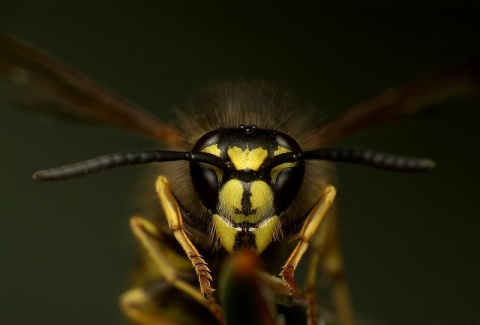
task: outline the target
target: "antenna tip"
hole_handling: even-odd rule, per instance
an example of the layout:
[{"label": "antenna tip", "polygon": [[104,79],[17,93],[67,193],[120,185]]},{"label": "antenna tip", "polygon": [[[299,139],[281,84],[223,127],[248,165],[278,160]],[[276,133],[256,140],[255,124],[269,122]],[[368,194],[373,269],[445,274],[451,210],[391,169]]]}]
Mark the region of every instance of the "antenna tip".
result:
[{"label": "antenna tip", "polygon": [[49,173],[45,170],[35,172],[32,176],[32,179],[41,181],[48,180],[49,180]]}]

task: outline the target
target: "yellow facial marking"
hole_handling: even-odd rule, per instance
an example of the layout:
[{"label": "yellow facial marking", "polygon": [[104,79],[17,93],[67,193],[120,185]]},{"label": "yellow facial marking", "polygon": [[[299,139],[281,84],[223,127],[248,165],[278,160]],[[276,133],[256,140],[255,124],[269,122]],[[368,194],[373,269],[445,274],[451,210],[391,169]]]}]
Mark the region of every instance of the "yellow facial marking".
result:
[{"label": "yellow facial marking", "polygon": [[[274,238],[278,228],[280,225],[280,221],[278,216],[273,216],[258,226],[250,228],[249,231],[255,235],[255,253],[258,255],[263,252]],[[228,253],[233,254],[237,234],[242,230],[236,228],[229,223],[218,214],[213,214],[213,223],[217,234],[220,240],[222,246]]]},{"label": "yellow facial marking", "polygon": [[273,209],[274,196],[272,190],[268,184],[262,181],[254,181],[251,185],[250,191],[251,193],[250,200],[252,208],[256,210],[256,214],[255,215],[257,220],[273,215],[274,210]]},{"label": "yellow facial marking", "polygon": [[213,222],[215,229],[216,233],[218,236],[222,245],[228,253],[232,254],[235,251],[233,250],[235,243],[235,238],[238,230],[226,222],[222,217],[217,214],[213,214]]},{"label": "yellow facial marking", "polygon": [[[291,162],[287,163],[284,163],[274,167],[271,171],[270,174],[272,178],[272,181],[275,183],[279,173],[284,169],[286,168],[290,168],[295,166],[295,163]],[[290,150],[284,147],[279,146],[277,150],[275,151],[274,152],[274,156],[278,156],[277,155],[289,152],[291,152]]]},{"label": "yellow facial marking", "polygon": [[274,151],[273,155],[276,156],[280,154],[287,153],[287,152],[291,152],[292,151],[284,147],[280,146],[277,147],[279,148],[275,151]]},{"label": "yellow facial marking", "polygon": [[[250,228],[249,231],[255,235],[255,252],[258,256],[265,250],[275,237],[277,230],[280,225],[280,220],[278,216],[274,216],[268,219],[257,227]],[[230,254],[234,254],[235,240],[237,235],[241,230],[240,228],[236,228],[230,224],[218,214],[213,214],[213,225],[223,248]]]},{"label": "yellow facial marking", "polygon": [[202,149],[201,151],[204,152],[209,153],[218,157],[220,157],[221,152],[219,148],[218,149],[218,144],[215,144],[208,146]]},{"label": "yellow facial marking", "polygon": [[246,215],[242,212],[242,199],[244,199],[244,189],[242,184],[239,180],[231,179],[221,189],[219,193],[219,199],[218,212],[227,219],[235,223],[248,222],[253,224],[258,222],[267,217],[272,216],[274,212],[273,207],[274,196],[271,188],[264,181],[255,181],[251,183],[249,199],[251,204],[250,209],[250,214]]},{"label": "yellow facial marking", "polygon": [[[218,144],[215,144],[211,145],[202,149],[201,151],[204,152],[209,153],[216,156],[220,157],[221,152],[219,148],[218,149]],[[214,166],[209,166],[215,171],[218,181],[221,182],[222,180],[223,175],[223,171],[218,168]]]},{"label": "yellow facial marking", "polygon": [[242,209],[242,205],[241,202],[243,194],[243,187],[241,182],[237,180],[230,180],[226,182],[219,193],[219,200],[218,211],[228,219],[236,222],[235,217],[239,215],[236,212]]},{"label": "yellow facial marking", "polygon": [[240,148],[235,146],[228,149],[228,155],[237,170],[249,169],[257,171],[264,161],[268,154],[267,150],[260,148],[256,148],[252,150],[247,149],[243,150]]},{"label": "yellow facial marking", "polygon": [[279,216],[275,216],[268,219],[263,223],[256,228],[252,228],[252,232],[255,236],[256,254],[261,254],[267,247],[274,238],[274,236],[277,231],[277,229],[280,225]]}]

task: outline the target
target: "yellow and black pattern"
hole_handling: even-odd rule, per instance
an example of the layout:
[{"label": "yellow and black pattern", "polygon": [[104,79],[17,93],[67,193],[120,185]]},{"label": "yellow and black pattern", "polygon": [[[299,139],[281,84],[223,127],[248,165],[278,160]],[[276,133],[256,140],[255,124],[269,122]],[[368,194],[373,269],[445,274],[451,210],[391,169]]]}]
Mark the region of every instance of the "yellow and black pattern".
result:
[{"label": "yellow and black pattern", "polygon": [[248,249],[259,254],[264,251],[271,241],[282,236],[281,216],[290,203],[277,200],[276,195],[287,196],[293,199],[303,179],[304,171],[304,162],[286,163],[267,171],[265,166],[269,159],[281,153],[301,150],[298,144],[288,136],[282,133],[269,130],[259,129],[254,125],[240,125],[236,128],[222,129],[208,133],[198,141],[195,149],[215,155],[225,160],[230,168],[226,172],[206,164],[191,164],[191,172],[193,184],[200,198],[206,207],[210,207],[210,211],[216,237],[227,252],[232,253],[242,248]]},{"label": "yellow and black pattern", "polygon": [[[301,162],[305,174],[300,177],[287,176],[297,163],[287,163],[276,166],[266,174],[262,170],[263,163],[272,157],[287,152],[314,149],[312,140],[315,128],[313,115],[303,108],[284,90],[271,84],[239,81],[214,85],[193,96],[186,108],[180,111],[177,125],[183,136],[182,146],[175,149],[210,153],[221,158],[234,166],[235,177],[227,176],[221,169],[203,164],[190,164],[190,173],[185,173],[186,162],[162,164],[154,173],[168,176],[184,214],[184,225],[188,230],[194,243],[207,253],[222,247],[231,252],[242,246],[255,250],[259,254],[270,242],[293,236],[299,231],[306,216],[327,184],[332,181],[324,176],[329,175],[330,163],[322,161]],[[284,179],[295,179],[299,182],[292,188]],[[153,217],[160,223],[164,223],[162,214]],[[204,179],[195,181],[195,175],[203,175]],[[297,113],[302,108],[302,114]]]}]

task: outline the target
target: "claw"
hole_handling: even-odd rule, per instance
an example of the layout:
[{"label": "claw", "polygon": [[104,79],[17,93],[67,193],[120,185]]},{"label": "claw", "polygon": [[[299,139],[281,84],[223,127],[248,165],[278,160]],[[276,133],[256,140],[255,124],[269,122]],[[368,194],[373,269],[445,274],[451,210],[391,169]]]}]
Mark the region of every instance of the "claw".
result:
[{"label": "claw", "polygon": [[293,298],[297,296],[297,294],[299,291],[294,279],[294,269],[292,266],[288,265],[284,266],[282,271],[279,275],[288,287],[289,289],[289,298]]}]

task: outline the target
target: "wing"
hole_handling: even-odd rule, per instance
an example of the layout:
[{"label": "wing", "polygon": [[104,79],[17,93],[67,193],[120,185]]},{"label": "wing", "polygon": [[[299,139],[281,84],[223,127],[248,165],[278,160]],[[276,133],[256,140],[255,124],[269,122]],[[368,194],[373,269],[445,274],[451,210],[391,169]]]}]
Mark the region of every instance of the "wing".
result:
[{"label": "wing", "polygon": [[432,74],[404,86],[392,88],[371,99],[349,108],[335,120],[319,130],[318,145],[326,141],[330,143],[338,141],[344,137],[375,126],[415,114],[428,107],[449,97],[466,95],[474,91],[480,83],[480,65],[477,59],[453,66],[441,71]]},{"label": "wing", "polygon": [[9,80],[10,84],[14,84],[14,100],[26,108],[89,121],[104,123],[131,130],[154,138],[174,146],[179,142],[180,136],[178,131],[160,120],[142,108],[125,100],[46,53],[26,42],[13,36],[0,34],[0,75]]}]

